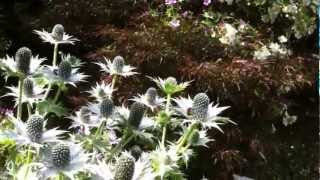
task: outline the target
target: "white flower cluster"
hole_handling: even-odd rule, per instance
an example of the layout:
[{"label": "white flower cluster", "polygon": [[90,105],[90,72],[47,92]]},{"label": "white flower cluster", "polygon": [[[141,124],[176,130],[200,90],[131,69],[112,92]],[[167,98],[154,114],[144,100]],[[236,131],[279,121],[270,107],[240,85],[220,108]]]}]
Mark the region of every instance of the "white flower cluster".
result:
[{"label": "white flower cluster", "polygon": [[[10,87],[11,92],[7,95],[14,96],[18,108],[16,117],[9,115],[7,121],[12,124],[12,128],[0,129],[0,139],[9,139],[15,142],[19,151],[26,157],[21,164],[15,162],[17,158],[7,159],[13,164],[13,168],[9,168],[12,178],[20,180],[32,180],[53,178],[62,179],[68,178],[73,179],[117,180],[184,179],[183,167],[188,164],[194,154],[192,149],[198,146],[207,146],[209,142],[214,141],[208,135],[208,131],[214,129],[222,132],[221,125],[231,122],[228,118],[219,115],[229,107],[221,107],[211,102],[207,94],[199,92],[194,98],[174,97],[186,89],[191,82],[178,82],[175,77],[161,78],[150,78],[158,88],[149,87],[144,94],[140,94],[130,99],[132,103],[129,107],[118,102],[113,94],[117,91],[116,87],[123,79],[137,74],[134,67],[127,65],[124,58],[118,55],[113,60],[105,59],[97,64],[103,73],[108,74],[112,79],[111,83],[104,82],[96,84],[88,93],[93,100],[72,114],[63,114],[73,122],[68,130],[49,129],[46,122],[54,120],[47,115],[52,112],[56,113],[64,109],[58,101],[68,84],[75,86],[89,76],[80,73],[80,67],[83,63],[71,55],[63,56],[59,64],[57,55],[59,43],[73,44],[78,40],[65,33],[63,25],[56,25],[51,33],[44,31],[35,31],[44,41],[54,45],[52,65],[40,65],[44,60],[32,56],[30,50],[24,48],[17,53],[15,58],[8,57],[0,60],[0,68],[5,70],[8,76],[17,76],[19,80],[19,88]],[[228,41],[233,40],[236,30],[226,25]],[[28,115],[22,114],[22,103],[27,103]],[[56,95],[50,98],[54,91]]]},{"label": "white flower cluster", "polygon": [[255,51],[253,57],[254,55],[254,59],[259,60],[266,60],[270,58],[282,58],[292,54],[290,50],[286,48],[285,43],[287,42],[287,38],[283,35],[278,37],[278,42],[279,40],[280,44],[276,42],[272,42],[268,45],[264,45],[260,48]]}]

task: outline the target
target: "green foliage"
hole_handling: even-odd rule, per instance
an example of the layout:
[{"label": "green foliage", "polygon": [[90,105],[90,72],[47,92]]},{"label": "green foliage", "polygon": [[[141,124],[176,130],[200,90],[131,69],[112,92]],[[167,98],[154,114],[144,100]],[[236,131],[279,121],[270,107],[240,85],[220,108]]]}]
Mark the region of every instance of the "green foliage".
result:
[{"label": "green foliage", "polygon": [[53,113],[59,117],[60,117],[64,116],[67,112],[67,108],[63,106],[62,102],[56,103],[52,100],[50,99],[48,100],[42,101],[37,104],[37,110],[41,115],[45,115],[51,113]]}]

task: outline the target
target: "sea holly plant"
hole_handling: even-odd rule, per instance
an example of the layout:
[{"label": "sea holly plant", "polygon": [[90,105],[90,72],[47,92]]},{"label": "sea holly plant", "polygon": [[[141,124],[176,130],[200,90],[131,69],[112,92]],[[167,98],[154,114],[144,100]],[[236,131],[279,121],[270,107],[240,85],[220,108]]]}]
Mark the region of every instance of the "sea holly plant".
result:
[{"label": "sea holly plant", "polygon": [[[6,77],[13,76],[18,77],[18,87],[12,86],[8,87],[9,92],[1,97],[13,96],[16,106],[14,113],[5,114],[5,120],[2,121],[0,129],[0,141],[16,148],[16,153],[6,157],[4,176],[13,179],[51,179],[55,178],[59,180],[69,179],[120,180],[137,180],[188,179],[184,171],[194,156],[194,148],[201,146],[207,147],[209,142],[213,142],[213,137],[209,137],[208,132],[215,130],[223,132],[222,125],[229,123],[235,123],[220,114],[229,107],[210,102],[209,96],[205,93],[198,93],[193,98],[180,96],[192,82],[179,82],[175,77],[161,78],[149,77],[157,87],[148,87],[143,94],[139,94],[130,98],[129,105],[117,100],[113,94],[118,88],[120,78],[126,78],[137,74],[135,67],[127,64],[127,60],[121,56],[117,56],[110,60],[106,58],[100,62],[96,63],[102,72],[112,77],[112,83],[96,82],[90,90],[85,92],[88,96],[89,102],[78,109],[70,110],[65,109],[59,100],[63,93],[70,86],[77,87],[77,83],[84,82],[88,76],[81,72],[81,60],[69,54],[61,56],[61,60],[58,64],[57,57],[58,45],[63,43],[72,44],[78,40],[66,34],[62,25],[55,25],[51,33],[44,31],[35,31],[43,41],[51,43],[55,46],[53,60],[43,64],[45,59],[32,56],[31,50],[25,47],[19,49],[13,59],[9,56],[0,60],[0,67],[5,73]],[[48,127],[47,123],[63,117],[70,119],[71,124],[68,128]],[[56,113],[56,118],[47,115],[52,112]],[[21,106],[24,102],[27,106]],[[26,111],[22,110],[27,107]]]}]

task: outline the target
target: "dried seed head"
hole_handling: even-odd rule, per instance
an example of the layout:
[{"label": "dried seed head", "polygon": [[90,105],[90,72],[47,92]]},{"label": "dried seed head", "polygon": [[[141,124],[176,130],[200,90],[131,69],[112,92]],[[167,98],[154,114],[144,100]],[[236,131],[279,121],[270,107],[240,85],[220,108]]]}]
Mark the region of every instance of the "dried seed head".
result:
[{"label": "dried seed head", "polygon": [[129,124],[133,127],[138,128],[140,125],[142,119],[144,115],[146,107],[141,103],[137,102],[134,102],[131,106],[130,110],[129,119],[128,118]]},{"label": "dried seed head", "polygon": [[26,47],[21,47],[23,48],[18,49],[15,55],[15,59],[17,68],[20,72],[26,75],[27,74],[30,72],[30,64],[32,56],[32,53],[30,49]]},{"label": "dried seed head", "polygon": [[189,144],[193,145],[198,143],[200,138],[200,135],[198,130],[194,130],[191,134],[189,139],[188,142]]},{"label": "dried seed head", "polygon": [[63,61],[59,64],[58,71],[58,75],[63,79],[69,79],[71,75],[72,69],[71,63],[68,61]]},{"label": "dried seed head", "polygon": [[113,112],[114,106],[113,102],[112,100],[108,98],[109,99],[104,99],[100,104],[100,113],[103,117],[107,118],[111,116]]},{"label": "dried seed head", "polygon": [[23,87],[23,91],[25,96],[28,97],[32,97],[33,95],[34,84],[32,80],[33,79],[27,78],[24,80]]},{"label": "dried seed head", "polygon": [[41,116],[37,115],[34,115],[30,116],[26,123],[26,127],[27,133],[32,142],[39,142],[40,139],[42,135],[43,130],[43,126],[44,120]]},{"label": "dried seed head", "polygon": [[146,99],[149,104],[154,105],[156,103],[157,91],[155,88],[151,87],[146,91]]},{"label": "dried seed head", "polygon": [[89,108],[84,106],[84,108],[83,106],[80,110],[80,115],[81,121],[86,123],[90,121],[90,113],[91,113]]},{"label": "dried seed head", "polygon": [[210,100],[208,96],[204,93],[198,93],[194,98],[193,102],[192,111],[191,110],[194,119],[198,120],[202,120],[206,118],[209,104]]},{"label": "dried seed head", "polygon": [[165,84],[176,85],[177,85],[177,82],[176,78],[172,77],[169,77],[165,80]]},{"label": "dried seed head", "polygon": [[115,170],[114,179],[117,180],[131,180],[133,176],[134,172],[135,164],[135,159],[132,157],[126,154],[123,154],[118,160],[115,166]]},{"label": "dried seed head", "polygon": [[64,144],[56,144],[52,149],[51,154],[52,158],[52,162],[55,167],[60,167],[58,168],[64,167],[68,165],[70,161],[70,149],[68,145]]},{"label": "dried seed head", "polygon": [[124,63],[125,65],[124,58],[121,56],[116,56],[113,61],[112,65],[115,72],[118,73],[122,73],[123,71]]},{"label": "dried seed head", "polygon": [[58,41],[59,41],[63,40],[64,30],[64,29],[63,25],[59,24],[57,24],[53,27],[52,32],[52,34],[51,32],[53,38]]}]

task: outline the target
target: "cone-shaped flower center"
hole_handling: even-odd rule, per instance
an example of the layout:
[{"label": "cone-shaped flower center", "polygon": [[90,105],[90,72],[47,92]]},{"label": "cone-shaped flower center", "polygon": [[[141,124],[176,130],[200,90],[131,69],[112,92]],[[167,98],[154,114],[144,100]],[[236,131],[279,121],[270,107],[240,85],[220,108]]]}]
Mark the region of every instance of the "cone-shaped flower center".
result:
[{"label": "cone-shaped flower center", "polygon": [[198,130],[194,130],[191,134],[189,139],[188,142],[188,143],[192,145],[197,144],[200,138],[200,135]]},{"label": "cone-shaped flower center", "polygon": [[133,148],[132,146],[130,151],[132,155],[136,160],[139,159],[139,158],[141,155],[143,151],[142,150],[140,146],[136,145],[133,146]]},{"label": "cone-shaped flower center", "polygon": [[122,73],[123,71],[124,63],[125,65],[124,58],[121,56],[116,56],[113,61],[112,65],[115,72],[118,73]]},{"label": "cone-shaped flower center", "polygon": [[134,158],[128,155],[123,154],[118,160],[115,166],[115,170],[114,177],[115,180],[131,180],[133,176],[135,167],[135,162]]},{"label": "cone-shaped flower center", "polygon": [[177,81],[176,78],[172,77],[168,77],[165,81],[165,84],[170,84],[172,86],[176,86],[177,85]]},{"label": "cone-shaped flower center", "polygon": [[27,133],[32,142],[39,142],[40,138],[41,138],[43,130],[43,126],[44,120],[41,116],[37,115],[31,115],[27,121],[26,126]]},{"label": "cone-shaped flower center", "polygon": [[62,61],[59,65],[58,70],[58,74],[62,79],[66,79],[65,80],[70,78],[72,70],[72,66],[71,66],[70,62],[66,61]]},{"label": "cone-shaped flower center", "polygon": [[88,123],[90,120],[90,111],[88,107],[82,107],[80,110],[80,117],[82,122]]},{"label": "cone-shaped flower center", "polygon": [[149,88],[146,92],[146,99],[148,103],[152,105],[155,104],[157,95],[157,90],[154,88],[153,87]]},{"label": "cone-shaped flower center", "polygon": [[24,81],[23,88],[24,95],[27,97],[31,97],[33,96],[33,92],[34,86],[33,82],[30,78],[26,78]]},{"label": "cone-shaped flower center", "polygon": [[30,71],[30,64],[32,56],[32,53],[30,49],[26,47],[21,47],[23,48],[18,49],[15,55],[15,59],[17,68],[20,72],[24,74],[28,74]]},{"label": "cone-shaped flower center", "polygon": [[108,98],[109,99],[105,99],[101,102],[100,107],[100,113],[103,117],[107,118],[111,116],[113,112],[114,106],[113,102],[112,100]]},{"label": "cone-shaped flower center", "polygon": [[59,41],[63,40],[64,30],[64,29],[63,25],[59,24],[57,24],[53,27],[52,32],[52,36],[55,40]]},{"label": "cone-shaped flower center", "polygon": [[53,165],[60,168],[68,165],[70,161],[70,149],[68,145],[64,144],[58,144],[53,147],[51,152],[52,160]]},{"label": "cone-shaped flower center", "polygon": [[209,102],[210,101],[208,96],[204,93],[199,93],[194,97],[192,109],[192,114],[194,119],[198,120],[202,120],[206,118],[208,110]]},{"label": "cone-shaped flower center", "polygon": [[136,102],[132,104],[130,109],[129,120],[128,118],[129,124],[133,127],[138,128],[140,125],[142,119],[144,115],[146,107],[141,103],[137,102]]}]

